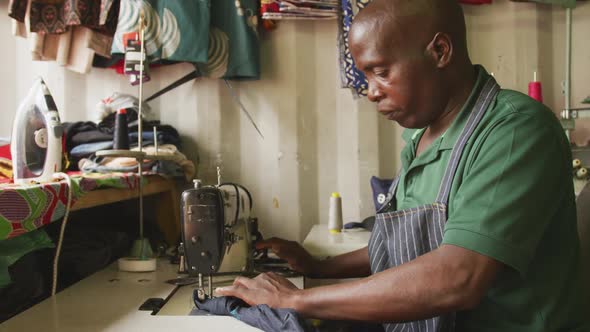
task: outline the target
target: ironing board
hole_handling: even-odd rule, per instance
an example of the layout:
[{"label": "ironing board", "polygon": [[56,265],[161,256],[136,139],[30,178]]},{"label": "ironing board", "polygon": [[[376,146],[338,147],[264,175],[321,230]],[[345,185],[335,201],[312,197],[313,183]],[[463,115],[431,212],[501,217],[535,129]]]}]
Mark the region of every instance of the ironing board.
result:
[{"label": "ironing board", "polygon": [[[31,185],[0,184],[0,240],[9,239],[34,230],[64,217],[67,200],[68,187],[66,181],[48,183]],[[79,172],[71,172],[73,186],[71,211],[73,211],[130,199],[137,197],[138,175],[134,173],[114,173],[104,174],[92,173],[83,175]],[[167,199],[172,201],[168,205],[177,206],[177,202],[175,186],[173,181],[149,172],[144,172],[144,187],[145,195],[169,192]],[[170,216],[168,216],[164,231],[167,239],[175,236],[179,221],[179,211],[171,209],[172,216],[175,222],[169,223]]]}]

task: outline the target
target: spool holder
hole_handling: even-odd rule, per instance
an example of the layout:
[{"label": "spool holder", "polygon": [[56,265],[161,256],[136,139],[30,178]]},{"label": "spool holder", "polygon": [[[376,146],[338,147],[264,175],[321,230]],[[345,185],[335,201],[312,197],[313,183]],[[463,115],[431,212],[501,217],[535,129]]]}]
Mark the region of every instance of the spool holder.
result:
[{"label": "spool holder", "polygon": [[147,159],[152,160],[169,159],[171,156],[166,156],[158,155],[157,150],[155,155],[148,155],[143,150],[142,138],[143,128],[143,116],[142,112],[143,96],[145,46],[145,13],[142,11],[139,18],[140,52],[139,85],[138,126],[138,147],[139,151],[125,150],[104,150],[96,152],[96,156],[103,157],[126,157],[135,158],[138,162],[138,170],[137,172],[139,180],[138,187],[139,211],[139,239],[134,242],[131,254],[132,257],[143,259],[152,259],[153,253],[148,240],[144,238],[144,219],[143,196],[143,161]]},{"label": "spool holder", "polygon": [[575,120],[583,118],[590,118],[590,107],[584,107],[580,108],[569,108],[563,109],[560,115],[560,121],[563,128],[568,132],[575,129]]}]

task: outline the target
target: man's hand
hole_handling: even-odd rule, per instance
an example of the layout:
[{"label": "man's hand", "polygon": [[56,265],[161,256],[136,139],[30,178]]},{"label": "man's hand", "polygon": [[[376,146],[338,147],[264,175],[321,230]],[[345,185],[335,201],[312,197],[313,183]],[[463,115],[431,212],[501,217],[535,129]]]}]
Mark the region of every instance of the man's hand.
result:
[{"label": "man's hand", "polygon": [[307,277],[320,278],[356,278],[370,276],[370,268],[367,247],[351,252],[320,261],[312,257],[299,243],[276,238],[272,238],[255,244],[257,249],[270,249],[278,256],[286,261],[292,269],[303,274]]},{"label": "man's hand", "polygon": [[241,277],[236,278],[232,286],[217,288],[216,293],[223,296],[232,296],[237,297],[252,306],[254,305],[265,304],[273,308],[294,308],[294,302],[296,294],[300,291],[296,286],[286,279],[271,272],[261,274],[252,279]]},{"label": "man's hand", "polygon": [[260,250],[263,249],[270,249],[280,258],[286,260],[290,268],[307,276],[314,276],[320,274],[318,261],[311,256],[300,244],[294,241],[289,241],[274,237],[267,240],[256,243],[256,249]]}]

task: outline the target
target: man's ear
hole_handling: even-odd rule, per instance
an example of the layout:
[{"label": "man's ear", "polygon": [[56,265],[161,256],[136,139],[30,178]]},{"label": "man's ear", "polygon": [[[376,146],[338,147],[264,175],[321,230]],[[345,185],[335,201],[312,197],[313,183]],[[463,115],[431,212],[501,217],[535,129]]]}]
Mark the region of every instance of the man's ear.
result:
[{"label": "man's ear", "polygon": [[431,57],[438,68],[443,68],[449,65],[451,61],[453,53],[453,46],[452,41],[449,35],[445,33],[437,32],[429,44],[426,49],[426,54]]}]

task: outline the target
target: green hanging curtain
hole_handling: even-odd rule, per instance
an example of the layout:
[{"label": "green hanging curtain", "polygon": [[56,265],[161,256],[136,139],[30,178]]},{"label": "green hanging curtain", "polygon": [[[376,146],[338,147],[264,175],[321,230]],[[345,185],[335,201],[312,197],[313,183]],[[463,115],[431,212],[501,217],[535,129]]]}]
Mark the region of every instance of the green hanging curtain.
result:
[{"label": "green hanging curtain", "polygon": [[209,33],[209,58],[207,62],[201,62],[194,64],[202,75],[213,78],[220,78],[236,80],[253,79],[260,79],[260,72],[258,24],[259,0],[216,0],[211,2],[211,23]]},{"label": "green hanging curtain", "polygon": [[260,79],[258,23],[259,0],[209,0],[189,1],[167,0],[128,0],[121,2],[119,20],[112,48],[112,54],[124,54],[123,33],[136,31],[141,11],[145,13],[147,26],[145,34],[146,42],[146,52],[151,62],[189,62],[194,64],[200,75],[213,78],[234,79]]},{"label": "green hanging curtain", "polygon": [[182,62],[194,62],[207,61],[208,36],[210,21],[210,0],[189,1],[167,0],[127,0],[121,2],[118,24],[112,47],[112,54],[124,54],[123,33],[137,31],[141,12],[145,15],[146,24],[145,37],[145,45],[146,53],[150,61],[166,60]]}]

